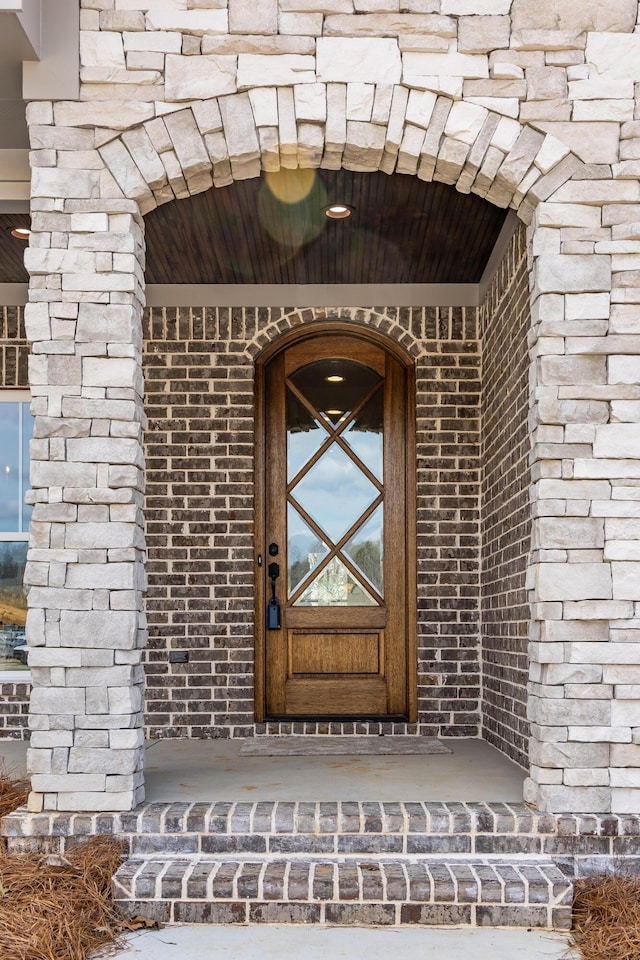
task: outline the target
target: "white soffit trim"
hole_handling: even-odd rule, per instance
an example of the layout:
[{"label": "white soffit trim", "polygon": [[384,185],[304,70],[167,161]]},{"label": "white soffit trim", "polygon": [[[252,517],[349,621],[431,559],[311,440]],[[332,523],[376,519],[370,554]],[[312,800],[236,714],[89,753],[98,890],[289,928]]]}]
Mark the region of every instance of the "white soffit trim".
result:
[{"label": "white soffit trim", "polygon": [[14,212],[6,207],[17,202],[27,202],[27,211],[30,192],[30,185],[31,173],[29,165],[29,151],[25,149],[0,149],[0,212]]},{"label": "white soffit trim", "polygon": [[41,49],[41,0],[0,0],[0,12],[3,16],[2,22],[3,42],[10,44],[10,55],[14,55],[24,60],[29,59],[39,58]]},{"label": "white soffit trim", "polygon": [[25,100],[76,100],[79,96],[79,76],[80,72],[79,51],[79,0],[42,0],[42,36],[39,60],[25,60],[23,64],[23,96]]},{"label": "white soffit trim", "polygon": [[495,274],[506,253],[507,249],[519,222],[517,215],[513,210],[509,210],[504,222],[486,266],[479,284],[479,297],[478,304],[482,303]]},{"label": "white soffit trim", "polygon": [[478,284],[365,284],[255,285],[251,284],[241,285],[160,284],[146,286],[147,305],[153,307],[204,306],[234,306],[257,307],[265,306],[302,307],[354,307],[391,305],[398,306],[478,306]]},{"label": "white soffit trim", "polygon": [[[474,307],[479,305],[479,284],[416,284],[308,285],[245,285],[151,284],[146,286],[146,303],[152,307],[226,306],[263,307],[358,307],[391,305],[396,306],[455,306]],[[27,302],[29,286],[25,283],[0,283],[0,306],[22,306]]]},{"label": "white soffit trim", "polygon": [[28,301],[28,284],[24,283],[0,283],[0,306],[23,306]]}]

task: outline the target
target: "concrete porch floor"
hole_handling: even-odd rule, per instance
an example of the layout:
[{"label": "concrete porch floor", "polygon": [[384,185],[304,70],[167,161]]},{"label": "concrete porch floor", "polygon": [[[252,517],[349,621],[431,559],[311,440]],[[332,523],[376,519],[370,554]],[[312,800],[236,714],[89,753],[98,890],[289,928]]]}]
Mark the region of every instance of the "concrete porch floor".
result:
[{"label": "concrete porch floor", "polygon": [[[451,754],[391,756],[240,757],[241,740],[168,740],[148,741],[146,755],[146,798],[149,802],[268,800],[322,801],[327,800],[522,802],[525,771],[482,740],[447,739],[443,741],[452,750]],[[3,740],[0,744],[0,756],[9,770],[18,775],[25,770],[27,743]]]}]

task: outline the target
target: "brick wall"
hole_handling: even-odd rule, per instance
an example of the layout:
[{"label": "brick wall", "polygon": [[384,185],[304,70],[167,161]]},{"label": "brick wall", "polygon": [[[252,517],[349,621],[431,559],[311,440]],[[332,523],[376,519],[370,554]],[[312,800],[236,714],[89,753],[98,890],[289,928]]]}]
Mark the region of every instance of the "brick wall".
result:
[{"label": "brick wall", "polygon": [[21,307],[0,306],[0,388],[17,388],[28,389],[27,363],[28,359],[28,346],[24,330],[23,311]]},{"label": "brick wall", "polygon": [[10,681],[0,683],[0,739],[8,738],[25,740],[29,738],[29,732],[27,727],[28,721],[29,698],[31,687],[30,683]]},{"label": "brick wall", "polygon": [[447,736],[478,736],[480,719],[479,658],[479,514],[480,364],[476,309],[425,309],[424,354],[417,366],[418,540],[418,565],[419,707],[425,733]]},{"label": "brick wall", "polygon": [[[393,724],[394,732],[473,736],[479,734],[478,605],[479,581],[479,358],[476,311],[448,309],[308,310],[210,309],[148,310],[145,316],[146,409],[150,421],[146,437],[147,477],[146,512],[149,561],[147,680],[146,719],[151,736],[240,736],[253,733],[253,359],[259,346],[290,326],[331,315],[373,325],[411,347],[417,362],[419,724]],[[262,724],[256,731],[314,731],[315,724]],[[190,661],[185,665],[167,663],[170,650],[189,649]],[[335,732],[378,729],[378,725],[331,724]]]},{"label": "brick wall", "polygon": [[[281,329],[324,312],[205,308],[147,311],[145,319],[146,408],[149,420],[146,442],[150,643],[146,655],[148,730],[152,736],[223,736],[253,733],[253,347],[277,323]],[[480,719],[479,624],[480,358],[475,310],[429,308],[341,312],[419,344],[417,362],[419,727],[395,723],[396,732],[478,736]],[[479,313],[484,339],[484,441],[483,610],[484,736],[522,764],[526,757],[526,631],[529,613],[524,592],[524,567],[528,548],[526,394],[526,338],[528,301],[523,234],[517,235]],[[27,349],[18,308],[2,309],[2,383],[25,386]],[[0,735],[15,736],[26,724],[28,689],[24,683],[3,684],[0,693]],[[190,664],[168,664],[171,649],[189,649]],[[367,725],[332,724],[334,731],[366,730]],[[257,730],[288,730],[288,724],[271,725]],[[503,456],[504,443],[510,443],[508,471]],[[295,730],[315,730],[315,726],[295,724]],[[505,342],[514,350],[505,363]]]},{"label": "brick wall", "polygon": [[[25,335],[21,307],[0,307],[0,388],[28,388],[27,371],[28,348]],[[27,725],[30,685],[19,679],[18,674],[16,681],[0,683],[0,738],[26,739],[28,735]]]},{"label": "brick wall", "polygon": [[525,228],[521,226],[516,232],[479,312],[483,347],[482,460],[482,631],[483,737],[513,759],[526,767],[529,727],[526,717],[527,704],[529,603],[525,583],[527,559],[530,551],[531,517],[529,499],[529,468],[530,440],[528,431],[529,363],[527,345],[530,317]]}]

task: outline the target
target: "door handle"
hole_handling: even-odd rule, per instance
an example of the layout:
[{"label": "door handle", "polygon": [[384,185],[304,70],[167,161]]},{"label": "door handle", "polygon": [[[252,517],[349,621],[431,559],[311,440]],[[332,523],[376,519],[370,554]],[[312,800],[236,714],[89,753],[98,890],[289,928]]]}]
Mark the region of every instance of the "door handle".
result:
[{"label": "door handle", "polygon": [[[280,569],[279,564],[275,562],[271,562],[268,567],[268,574],[271,584],[271,596],[268,601],[267,606],[267,630],[276,630],[281,628],[281,612],[280,603],[276,595],[276,582],[280,574]],[[269,552],[273,555],[270,548]]]}]

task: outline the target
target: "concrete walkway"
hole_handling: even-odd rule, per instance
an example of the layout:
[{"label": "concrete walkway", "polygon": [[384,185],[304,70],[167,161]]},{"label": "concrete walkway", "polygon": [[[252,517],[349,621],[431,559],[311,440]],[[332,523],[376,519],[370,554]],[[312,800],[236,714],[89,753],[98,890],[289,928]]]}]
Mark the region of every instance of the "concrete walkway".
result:
[{"label": "concrete walkway", "polygon": [[524,930],[478,928],[474,929],[420,929],[412,928],[388,929],[334,928],[330,929],[273,925],[240,927],[199,925],[166,927],[160,930],[131,935],[126,949],[116,954],[116,960],[174,960],[178,956],[183,960],[318,960],[383,960],[396,956],[406,960],[562,960],[567,954],[568,940],[563,936],[546,932],[528,932]]}]

